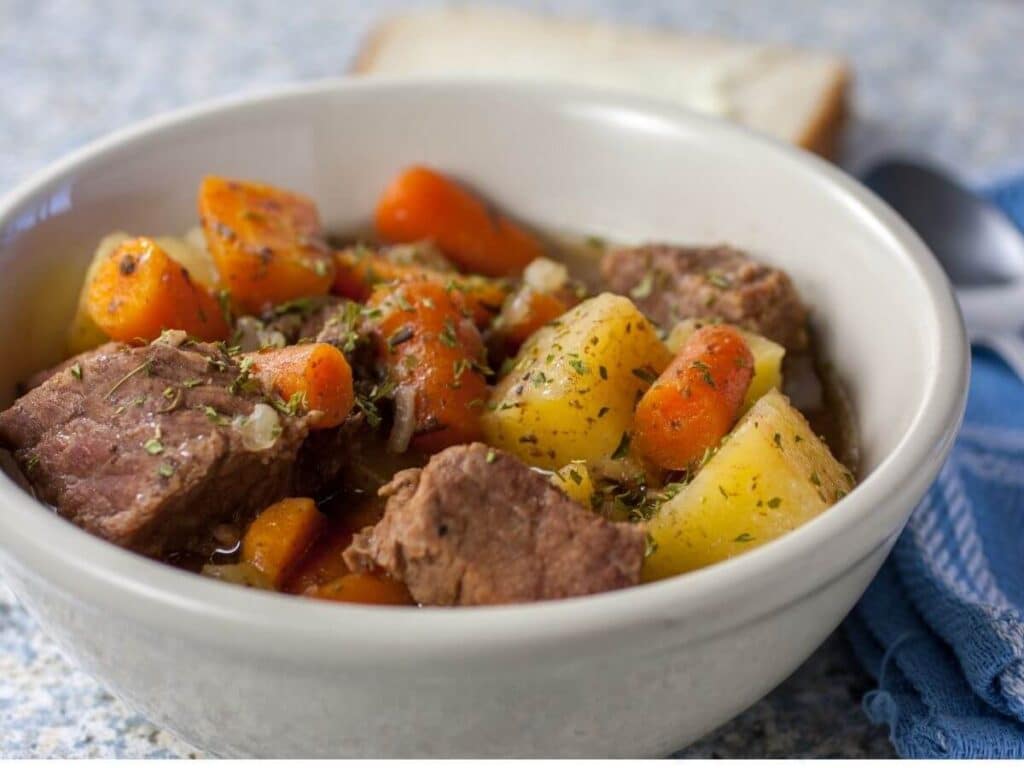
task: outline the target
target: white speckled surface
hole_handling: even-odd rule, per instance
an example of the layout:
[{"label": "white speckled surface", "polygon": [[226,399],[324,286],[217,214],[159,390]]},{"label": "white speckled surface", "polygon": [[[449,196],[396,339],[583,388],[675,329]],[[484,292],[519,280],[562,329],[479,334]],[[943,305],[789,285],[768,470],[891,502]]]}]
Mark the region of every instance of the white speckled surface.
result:
[{"label": "white speckled surface", "polygon": [[[200,99],[287,82],[344,73],[360,39],[378,15],[410,3],[321,0],[301,3],[259,2],[176,3],[0,0],[0,191],[69,150],[130,121]],[[903,150],[940,159],[975,182],[1024,166],[1024,64],[1019,48],[1024,37],[1024,4],[1009,0],[854,0],[824,4],[815,0],[720,1],[551,0],[529,4],[567,15],[595,15],[763,41],[787,42],[839,51],[850,58],[855,72],[854,117],[842,160],[853,171],[886,151]],[[196,751],[132,713],[64,660],[0,583],[0,757],[191,757]],[[685,751],[688,756],[891,756],[884,732],[869,726],[859,710],[859,699],[870,683],[855,666],[842,638],[834,637],[784,685],[732,722]]]}]

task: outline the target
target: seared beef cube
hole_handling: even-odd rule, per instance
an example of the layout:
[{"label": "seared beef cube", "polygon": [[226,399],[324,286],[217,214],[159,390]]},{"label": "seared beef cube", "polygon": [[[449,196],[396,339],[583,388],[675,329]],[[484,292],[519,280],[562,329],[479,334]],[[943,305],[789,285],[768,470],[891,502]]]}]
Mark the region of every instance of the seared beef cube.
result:
[{"label": "seared beef cube", "polygon": [[[112,542],[150,556],[161,557],[174,552],[208,554],[214,545],[210,532],[221,523],[234,523],[239,529],[261,509],[289,493],[292,487],[295,460],[307,431],[305,418],[277,414],[280,432],[275,439],[242,426],[264,397],[230,356],[216,345],[185,343],[179,346],[158,341],[141,348],[111,343],[75,359],[0,414],[0,446],[10,448],[39,497],[73,523]],[[274,417],[263,405],[259,412],[273,421]]]},{"label": "seared beef cube", "polygon": [[596,593],[638,584],[645,546],[645,534],[638,525],[608,522],[567,497],[541,475],[509,455],[478,443],[451,447],[434,456],[423,469],[402,470],[379,492],[388,499],[383,521],[357,535],[344,556],[350,567],[359,570],[381,569],[406,584],[416,601],[428,605],[480,605],[536,601]]},{"label": "seared beef cube", "polygon": [[802,351],[808,347],[807,312],[787,274],[754,261],[744,253],[727,246],[700,248],[652,244],[638,247],[614,249],[605,254],[601,266],[602,274],[611,291],[632,297],[639,308],[656,323],[667,329],[680,320],[695,317],[716,317],[767,337],[792,351]]}]

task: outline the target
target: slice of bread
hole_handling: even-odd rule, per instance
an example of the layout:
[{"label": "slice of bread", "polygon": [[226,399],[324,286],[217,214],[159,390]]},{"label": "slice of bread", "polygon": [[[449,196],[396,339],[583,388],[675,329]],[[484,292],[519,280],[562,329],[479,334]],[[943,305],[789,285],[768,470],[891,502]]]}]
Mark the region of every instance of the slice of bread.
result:
[{"label": "slice of bread", "polygon": [[672,101],[696,110],[721,116],[826,156],[833,156],[844,121],[848,71],[843,61],[836,56],[776,46],[766,46],[585,21],[558,20],[504,8],[470,7],[412,11],[398,14],[380,24],[365,43],[354,65],[357,73],[387,75],[471,75],[569,82],[622,90]]}]

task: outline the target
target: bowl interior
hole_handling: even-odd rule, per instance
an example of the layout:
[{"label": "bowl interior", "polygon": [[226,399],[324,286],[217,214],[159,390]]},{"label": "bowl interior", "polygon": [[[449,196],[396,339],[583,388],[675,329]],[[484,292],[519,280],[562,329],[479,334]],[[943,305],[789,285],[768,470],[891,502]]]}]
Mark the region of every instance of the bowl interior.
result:
[{"label": "bowl interior", "polygon": [[426,163],[453,174],[474,186],[501,208],[541,228],[599,235],[626,242],[731,243],[789,271],[809,305],[826,350],[851,394],[862,443],[864,473],[868,473],[894,449],[917,414],[936,369],[935,312],[915,262],[901,254],[888,231],[817,172],[818,161],[774,149],[734,129],[701,119],[682,120],[629,105],[579,95],[553,99],[536,89],[401,87],[389,98],[372,89],[318,89],[244,103],[106,142],[105,149],[55,171],[41,189],[21,199],[0,221],[0,347],[7,362],[0,371],[0,404],[11,401],[18,379],[61,358],[63,339],[87,261],[101,235],[116,229],[156,235],[180,233],[197,223],[195,196],[201,176],[211,173],[264,180],[312,195],[330,230],[349,231],[366,225],[378,194],[391,175],[409,163]]}]

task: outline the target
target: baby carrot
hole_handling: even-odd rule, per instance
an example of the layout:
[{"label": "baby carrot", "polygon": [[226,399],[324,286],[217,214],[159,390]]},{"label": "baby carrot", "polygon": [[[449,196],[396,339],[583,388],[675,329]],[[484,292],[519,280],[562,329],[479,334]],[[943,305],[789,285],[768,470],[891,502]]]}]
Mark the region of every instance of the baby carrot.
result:
[{"label": "baby carrot", "polygon": [[241,561],[250,564],[265,576],[275,589],[280,589],[301,559],[325,529],[327,520],[318,510],[313,500],[309,498],[286,498],[266,508],[253,522],[242,539],[241,550]]},{"label": "baby carrot", "polygon": [[404,418],[412,417],[412,434],[409,445],[416,450],[434,452],[449,446],[478,440],[481,436],[480,416],[489,395],[483,372],[484,353],[482,340],[476,327],[463,313],[453,293],[434,281],[423,279],[378,288],[367,305],[381,312],[378,320],[379,344],[392,381],[396,384],[396,425],[402,429]]},{"label": "baby carrot", "polygon": [[753,374],[753,356],[738,330],[726,325],[714,325],[701,328],[693,334],[676,357],[639,401],[634,418],[633,446],[636,452],[658,465],[667,469],[682,470],[699,460],[707,450],[718,445],[734,424]]},{"label": "baby carrot", "polygon": [[192,280],[187,270],[175,261],[153,241],[147,238],[137,238],[123,243],[97,266],[86,289],[86,308],[90,317],[109,338],[119,341],[152,341],[166,329],[183,330],[195,337],[209,341],[225,339],[229,331],[224,315],[216,300],[200,285]]},{"label": "baby carrot", "polygon": [[416,166],[404,170],[383,193],[376,210],[376,228],[381,237],[394,243],[430,239],[459,267],[469,272],[491,276],[517,275],[534,259],[543,255],[543,247],[536,237],[508,219],[490,211],[482,201],[447,177],[428,168]]},{"label": "baby carrot", "polygon": [[340,425],[348,415],[354,404],[353,382],[351,369],[343,354],[333,344],[313,343],[290,346],[258,352],[246,358],[246,370],[268,390],[287,404],[301,404],[316,416],[311,423],[312,428],[321,429]]}]

